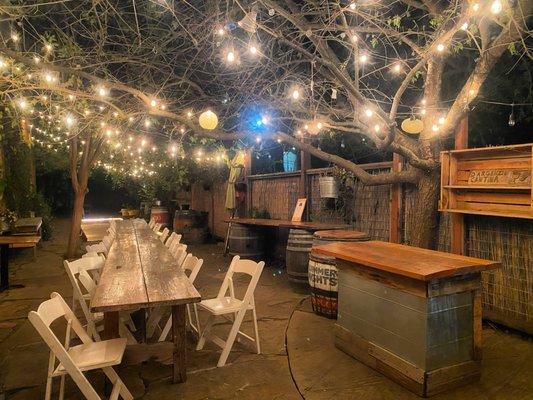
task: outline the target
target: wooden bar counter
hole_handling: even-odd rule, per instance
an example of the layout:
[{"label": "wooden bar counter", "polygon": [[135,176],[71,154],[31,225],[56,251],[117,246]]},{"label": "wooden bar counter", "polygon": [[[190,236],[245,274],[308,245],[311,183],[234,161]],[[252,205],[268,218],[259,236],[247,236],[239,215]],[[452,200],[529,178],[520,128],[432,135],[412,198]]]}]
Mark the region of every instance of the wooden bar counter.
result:
[{"label": "wooden bar counter", "polygon": [[339,271],[339,298],[335,340],[337,347],[419,395],[426,397],[479,379],[481,354],[481,272],[501,265],[496,262],[380,241],[336,243],[315,247],[313,251],[336,258]]}]

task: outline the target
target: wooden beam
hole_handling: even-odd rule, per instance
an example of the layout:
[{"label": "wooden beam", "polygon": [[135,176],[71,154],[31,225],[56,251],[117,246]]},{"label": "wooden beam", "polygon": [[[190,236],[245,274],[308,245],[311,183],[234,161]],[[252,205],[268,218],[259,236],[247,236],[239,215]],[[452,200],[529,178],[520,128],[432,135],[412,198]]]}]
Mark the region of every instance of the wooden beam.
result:
[{"label": "wooden beam", "polygon": [[307,177],[307,171],[310,166],[310,154],[302,150],[300,153],[300,171],[299,194],[299,198],[307,198],[305,210],[305,215],[304,219],[308,221],[309,219],[309,212],[311,205],[311,199],[308,198]]},{"label": "wooden beam", "polygon": [[[391,185],[390,194],[390,207],[389,230],[389,241],[395,243],[400,243],[400,225],[401,195],[401,184],[395,184]],[[392,172],[399,172],[401,169],[402,157],[398,154],[394,152],[393,157]]]},{"label": "wooden beam", "polygon": [[[465,251],[464,246],[465,238],[464,215],[457,213],[452,213],[450,219],[451,217],[451,252],[458,254],[464,254]],[[460,122],[455,133],[455,150],[468,148],[468,115],[466,115]]]},{"label": "wooden beam", "polygon": [[245,150],[244,167],[243,171],[246,188],[245,208],[246,216],[250,217],[252,208],[252,193],[251,182],[249,178],[252,174],[252,150],[249,148]]}]

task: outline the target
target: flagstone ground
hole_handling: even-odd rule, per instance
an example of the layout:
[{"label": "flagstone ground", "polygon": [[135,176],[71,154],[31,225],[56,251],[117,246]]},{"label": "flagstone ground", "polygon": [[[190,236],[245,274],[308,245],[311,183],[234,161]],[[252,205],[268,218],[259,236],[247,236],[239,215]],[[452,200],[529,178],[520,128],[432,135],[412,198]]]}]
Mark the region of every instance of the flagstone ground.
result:
[{"label": "flagstone ground", "polygon": [[[123,365],[117,369],[136,398],[145,400],[188,399],[344,399],[418,399],[418,397],[336,349],[333,342],[333,321],[312,314],[306,294],[288,284],[284,270],[267,264],[256,292],[262,352],[259,356],[242,344],[236,343],[225,367],[216,368],[219,349],[210,343],[201,351],[195,351],[193,336],[189,337],[188,350],[188,381],[183,384],[170,384],[171,366],[154,360],[134,365]],[[19,251],[11,257],[11,283],[25,286],[0,293],[0,400],[26,400],[43,399],[48,350],[26,318],[28,312],[34,309],[55,290],[71,301],[71,288],[62,266],[62,257],[66,247],[68,220],[55,221],[53,239],[43,243],[34,259],[31,249]],[[486,325],[484,332],[483,376],[480,382],[433,398],[435,399],[533,399],[533,344],[530,338],[492,326]],[[195,284],[204,298],[215,296],[228,266],[229,257],[223,258],[221,245],[210,244],[190,247],[194,254],[204,258],[205,262]],[[104,381],[101,373],[93,373],[88,376],[97,389],[103,393]],[[71,382],[67,384],[67,399],[82,399],[81,394]],[[216,329],[222,334],[229,332],[229,324],[221,323]],[[252,329],[251,324],[246,324],[244,329]]]}]

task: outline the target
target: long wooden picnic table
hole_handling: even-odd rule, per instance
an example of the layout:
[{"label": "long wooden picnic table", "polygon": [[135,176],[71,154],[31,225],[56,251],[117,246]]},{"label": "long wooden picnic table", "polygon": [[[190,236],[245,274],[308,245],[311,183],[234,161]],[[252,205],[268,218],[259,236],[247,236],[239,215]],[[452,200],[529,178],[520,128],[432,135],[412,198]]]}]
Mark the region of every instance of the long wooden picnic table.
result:
[{"label": "long wooden picnic table", "polygon": [[186,328],[185,317],[186,305],[201,301],[200,295],[177,264],[173,256],[143,220],[126,220],[116,222],[116,236],[107,256],[100,279],[90,306],[92,312],[104,312],[104,332],[102,336],[107,339],[118,337],[119,311],[170,305],[172,314],[174,382],[184,382],[186,378]]}]

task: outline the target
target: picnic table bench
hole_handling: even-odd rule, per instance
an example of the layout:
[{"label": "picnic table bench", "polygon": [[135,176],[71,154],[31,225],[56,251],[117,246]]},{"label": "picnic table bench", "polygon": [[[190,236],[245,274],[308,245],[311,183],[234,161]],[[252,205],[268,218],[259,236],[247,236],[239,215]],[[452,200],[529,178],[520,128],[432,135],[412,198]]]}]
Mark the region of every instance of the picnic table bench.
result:
[{"label": "picnic table bench", "polygon": [[90,305],[92,312],[104,312],[104,327],[103,338],[108,339],[118,337],[119,311],[141,309],[170,305],[172,314],[173,352],[173,382],[182,382],[186,381],[186,305],[201,301],[200,295],[183,272],[170,252],[142,220],[126,220],[116,222],[116,237],[110,249],[102,271],[101,277]]}]

